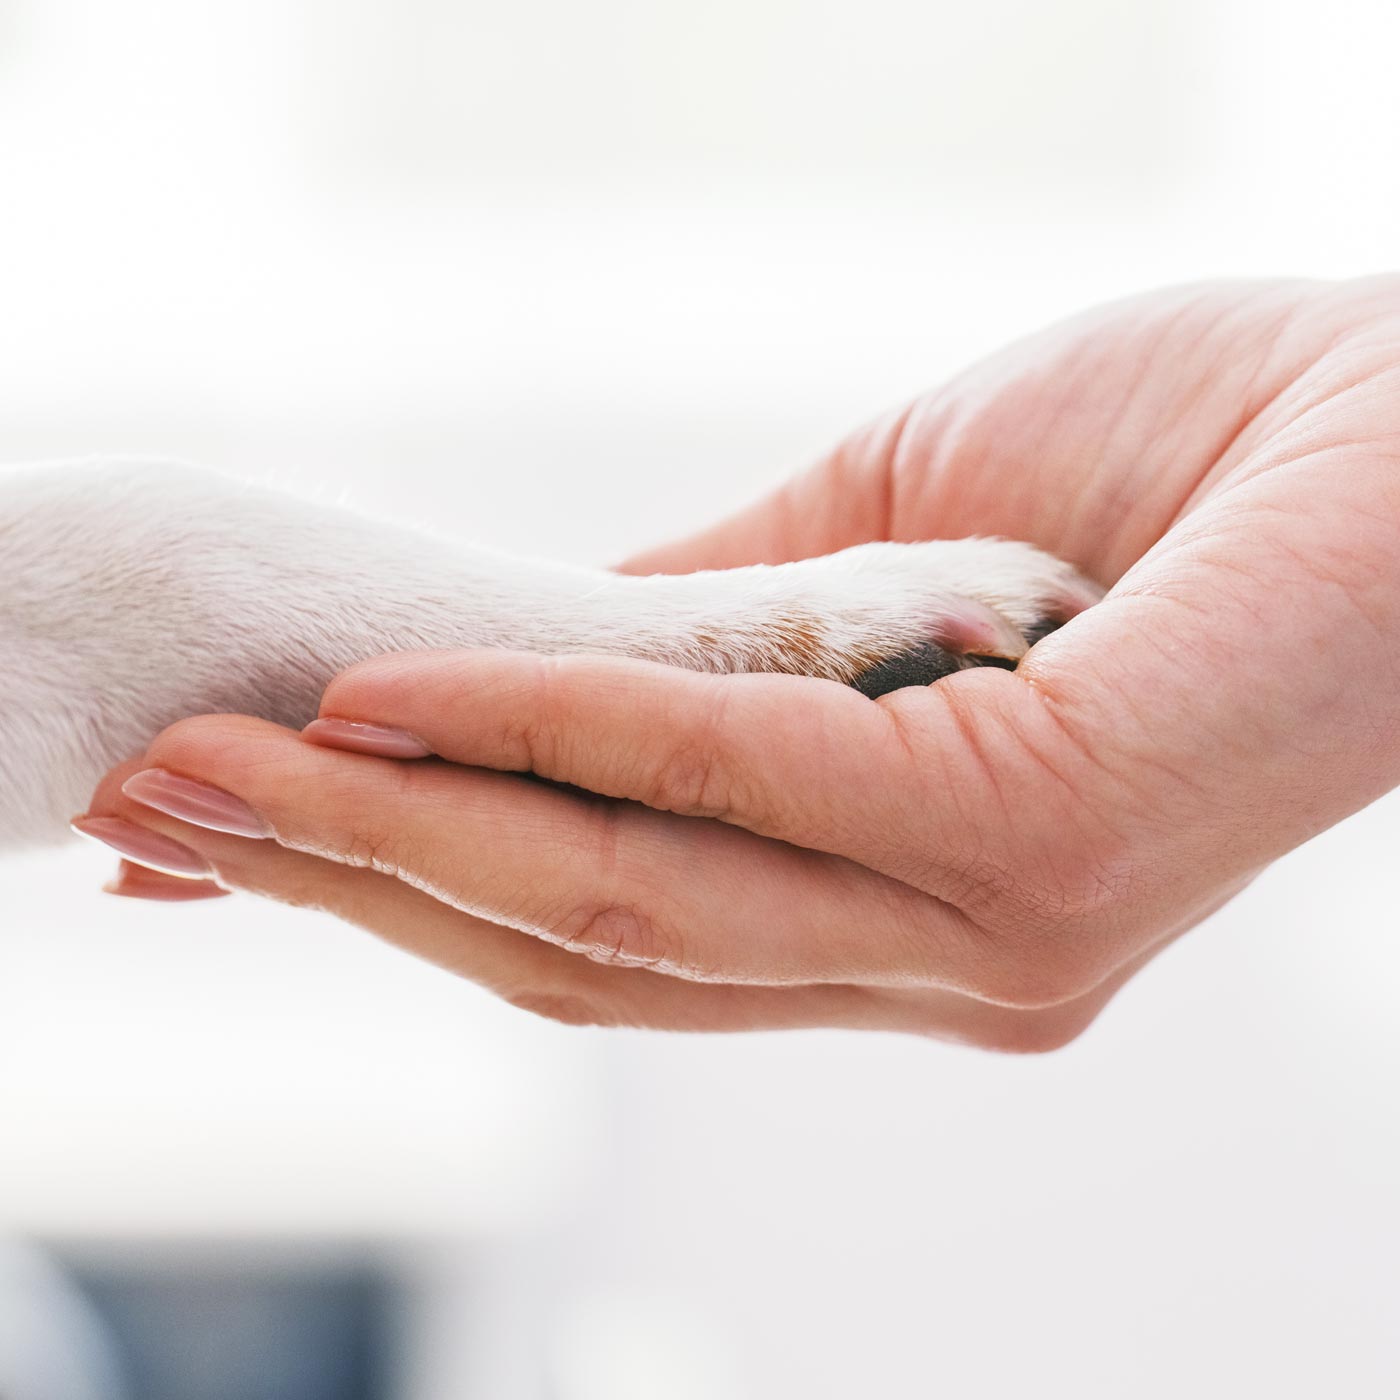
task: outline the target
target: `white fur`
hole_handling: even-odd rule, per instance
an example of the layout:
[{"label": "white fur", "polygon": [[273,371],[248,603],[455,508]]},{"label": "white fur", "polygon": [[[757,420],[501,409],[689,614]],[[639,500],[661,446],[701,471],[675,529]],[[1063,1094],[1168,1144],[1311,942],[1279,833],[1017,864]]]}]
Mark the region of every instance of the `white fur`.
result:
[{"label": "white fur", "polygon": [[0,850],[60,836],[108,767],[142,750],[165,725],[200,712],[247,712],[295,726],[314,718],[321,690],[335,673],[358,659],[392,650],[452,646],[627,654],[709,671],[781,670],[848,680],[874,656],[891,657],[939,634],[948,621],[986,604],[1024,631],[1084,585],[1068,567],[1025,545],[983,540],[867,546],[796,564],[672,577],[634,578],[461,547],[418,532],[190,469],[149,464],[85,462],[0,471],[0,705]]}]

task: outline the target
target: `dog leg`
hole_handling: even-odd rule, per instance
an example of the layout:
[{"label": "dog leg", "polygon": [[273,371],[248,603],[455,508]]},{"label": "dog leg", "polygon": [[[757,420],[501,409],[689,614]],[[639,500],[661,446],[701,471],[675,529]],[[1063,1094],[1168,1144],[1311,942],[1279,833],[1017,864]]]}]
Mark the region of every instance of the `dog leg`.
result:
[{"label": "dog leg", "polygon": [[333,675],[359,659],[392,650],[461,646],[622,654],[713,672],[776,671],[834,679],[875,695],[989,661],[1011,666],[1035,639],[1096,599],[1097,591],[1068,566],[1024,544],[986,540],[868,545],[802,563],[679,576],[632,577],[496,554],[200,471],[120,463],[47,466],[0,474],[0,689],[7,730],[0,752],[0,849],[53,840],[108,767],[143,748],[164,726],[196,713],[245,712],[297,727],[314,717],[320,693]]}]

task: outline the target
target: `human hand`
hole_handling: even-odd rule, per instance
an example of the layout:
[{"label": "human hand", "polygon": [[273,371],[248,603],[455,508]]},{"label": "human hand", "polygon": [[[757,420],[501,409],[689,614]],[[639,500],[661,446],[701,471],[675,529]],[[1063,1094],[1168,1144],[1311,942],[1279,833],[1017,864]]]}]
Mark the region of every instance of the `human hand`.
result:
[{"label": "human hand", "polygon": [[[634,561],[639,572],[779,562],[870,540],[994,534],[1031,540],[1112,587],[1105,601],[1038,645],[1015,673],[982,668],[872,701],[834,684],[784,676],[708,677],[635,662],[486,652],[402,654],[354,667],[327,690],[322,715],[408,730],[448,762],[349,755],[256,720],[216,716],[182,722],[104,784],[91,809],[177,841],[225,885],[333,910],[537,1010],[563,1019],[702,1028],[825,1024],[896,1028],[1008,1048],[1045,1048],[1073,1037],[1132,973],[1276,858],[1400,782],[1400,278],[1349,284],[1248,284],[1186,289],[1111,307],[1017,345],[862,435],[770,500],[694,540]],[[165,779],[129,777],[156,768],[236,795],[217,820],[246,834],[212,832],[155,810],[153,802],[196,816]],[[123,890],[149,894],[153,881],[129,871]]]}]

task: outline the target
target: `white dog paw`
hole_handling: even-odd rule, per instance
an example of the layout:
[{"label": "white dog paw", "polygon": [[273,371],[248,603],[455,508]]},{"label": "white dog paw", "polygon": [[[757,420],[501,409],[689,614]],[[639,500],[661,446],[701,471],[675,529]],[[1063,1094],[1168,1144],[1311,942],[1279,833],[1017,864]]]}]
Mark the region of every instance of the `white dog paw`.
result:
[{"label": "white dog paw", "polygon": [[[739,639],[725,636],[720,651],[730,653],[723,669],[780,671],[838,680],[873,698],[903,687],[925,685],[968,667],[987,664],[1013,668],[1031,645],[1100,599],[1103,591],[1062,561],[1026,544],[993,539],[966,539],[915,544],[868,544],[819,559],[740,573],[757,576],[751,622]],[[699,640],[712,648],[717,638],[708,634]]]}]

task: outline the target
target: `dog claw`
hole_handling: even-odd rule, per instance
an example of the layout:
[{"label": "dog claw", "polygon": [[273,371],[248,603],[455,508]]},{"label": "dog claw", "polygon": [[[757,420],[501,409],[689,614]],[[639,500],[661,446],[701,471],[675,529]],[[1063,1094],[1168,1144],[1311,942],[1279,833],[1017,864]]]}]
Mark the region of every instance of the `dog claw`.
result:
[{"label": "dog claw", "polygon": [[964,599],[943,617],[936,631],[936,640],[947,651],[960,655],[996,658],[1012,662],[1018,661],[1028,649],[1029,643],[1021,631],[996,610],[970,599]]},{"label": "dog claw", "polygon": [[1073,578],[1065,583],[1063,590],[1056,599],[1050,614],[1057,623],[1066,623],[1102,600],[1105,590],[1076,573]]}]

